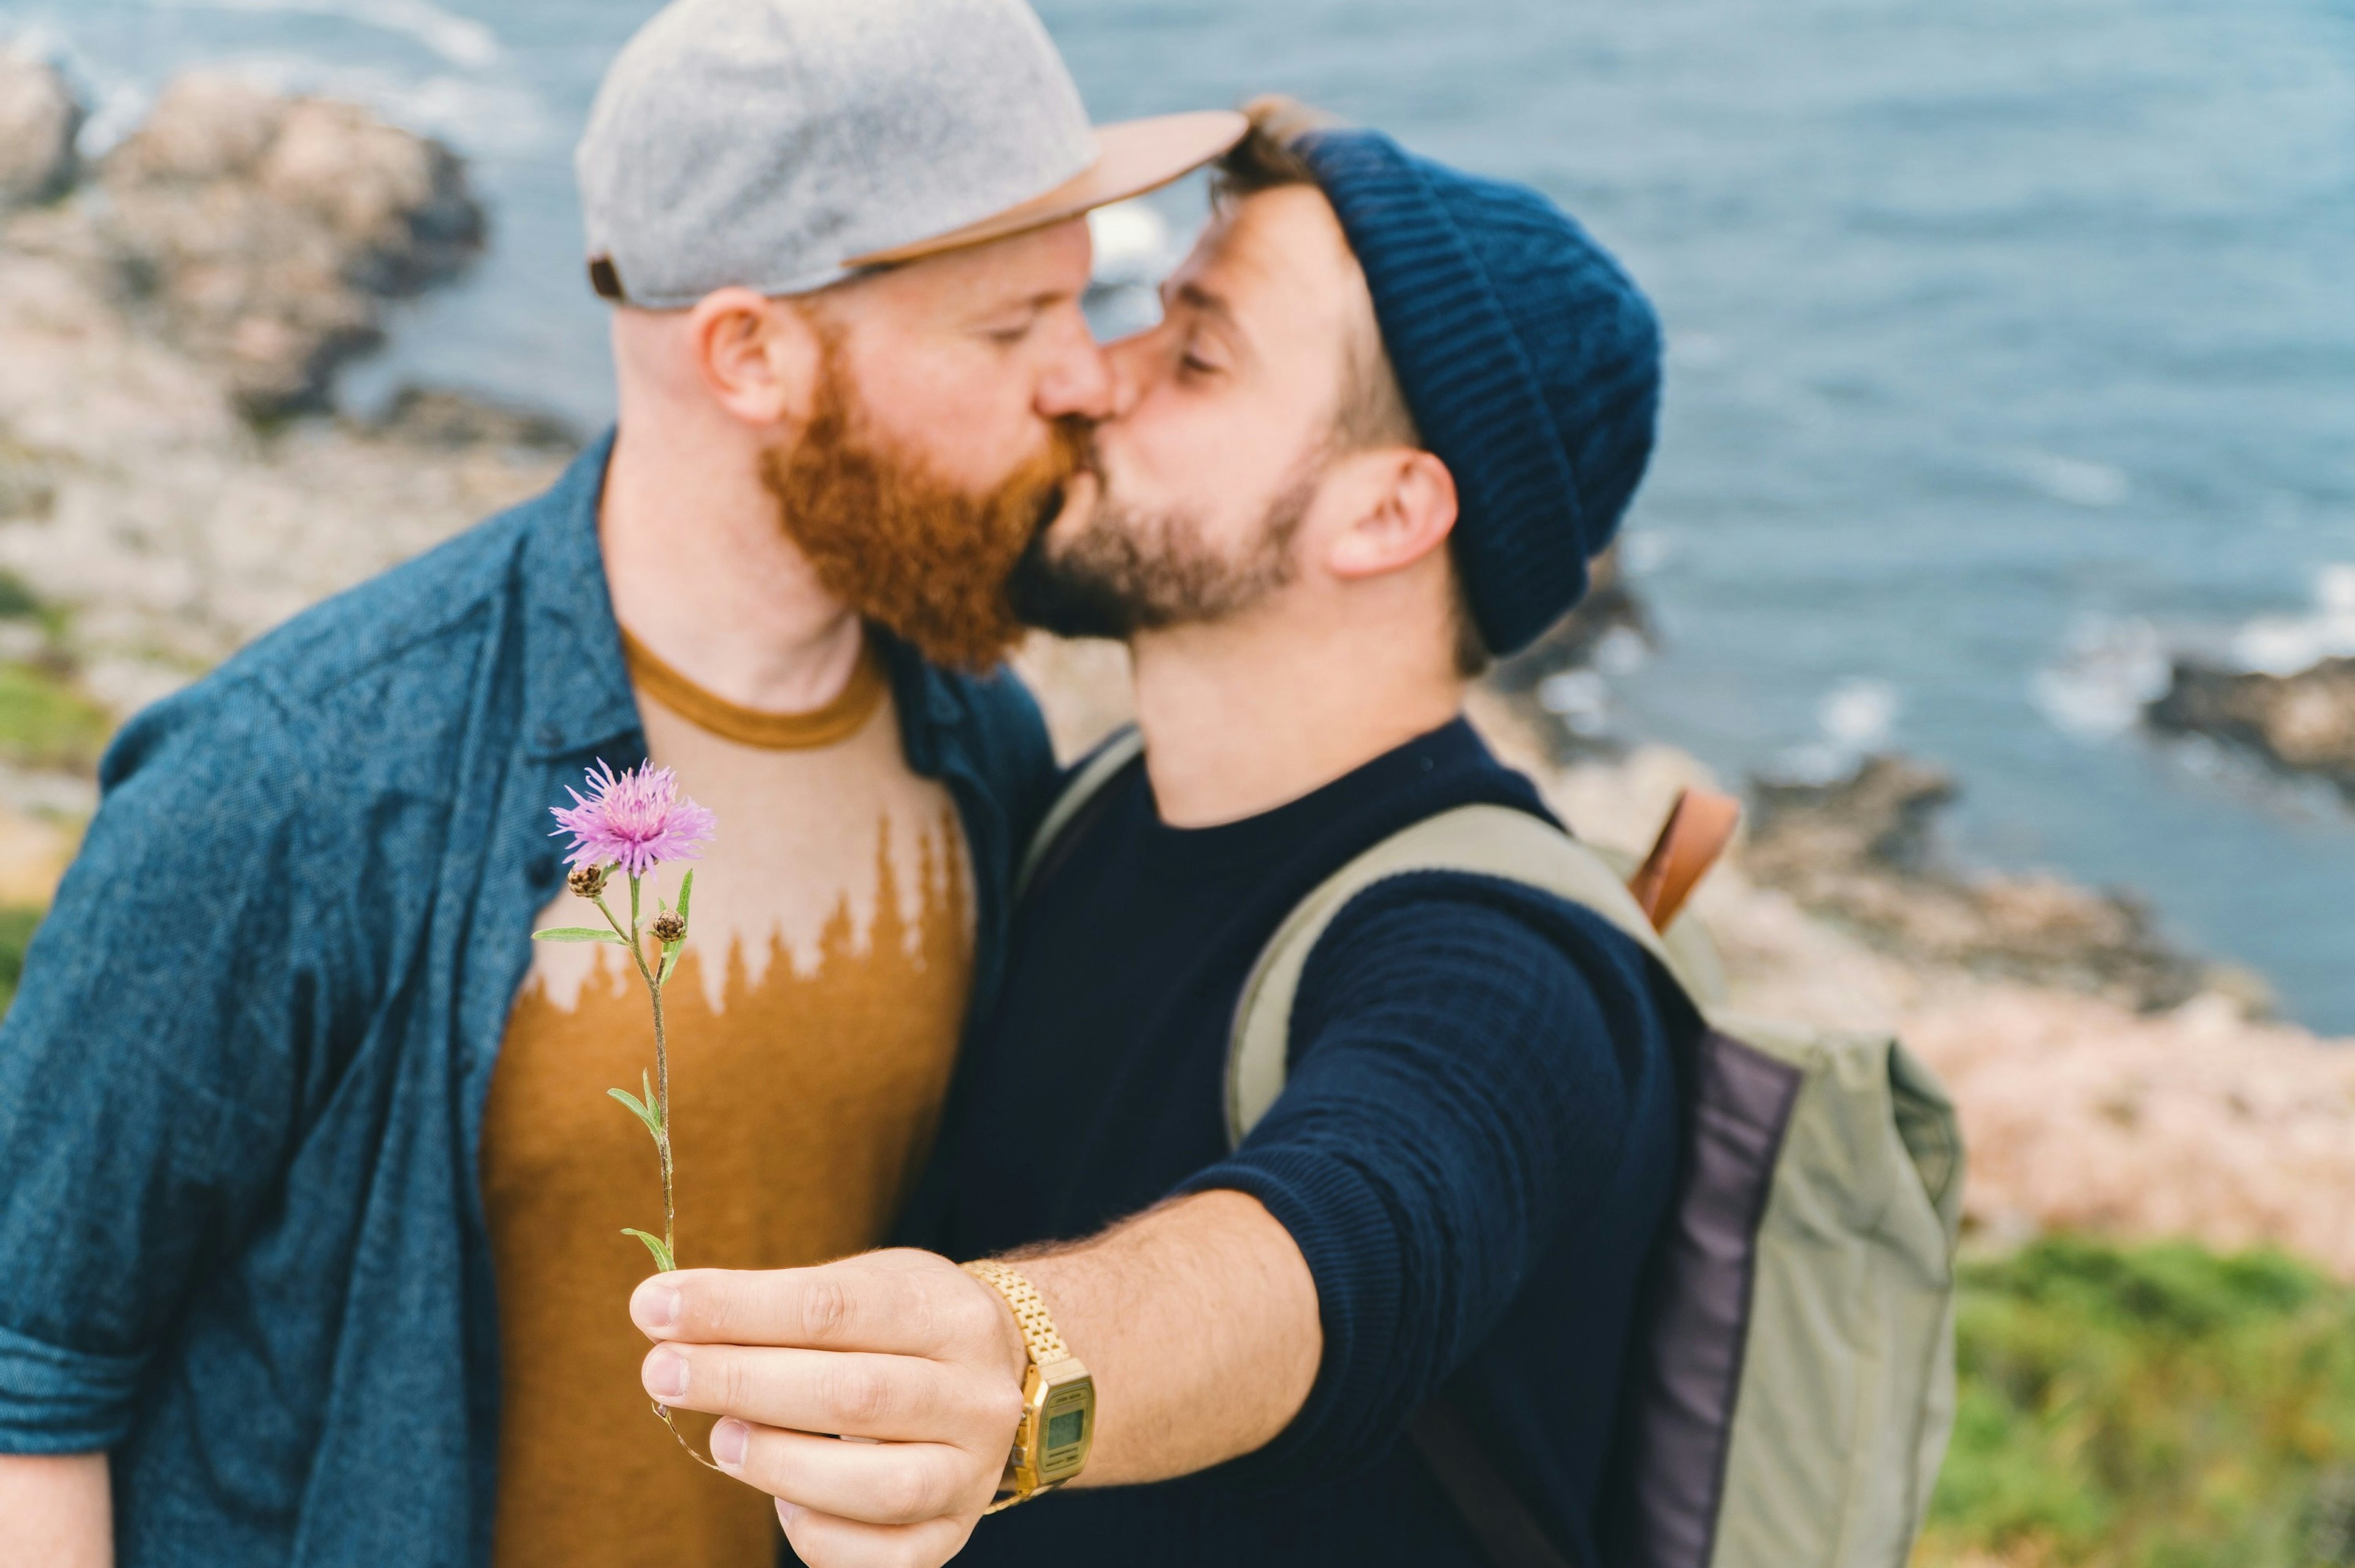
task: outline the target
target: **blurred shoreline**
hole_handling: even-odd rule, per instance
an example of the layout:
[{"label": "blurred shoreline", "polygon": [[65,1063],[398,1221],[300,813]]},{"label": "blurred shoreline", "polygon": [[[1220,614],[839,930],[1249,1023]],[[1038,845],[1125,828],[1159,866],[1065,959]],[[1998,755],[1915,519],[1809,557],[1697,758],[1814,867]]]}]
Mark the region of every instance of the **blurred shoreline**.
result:
[{"label": "blurred shoreline", "polygon": [[[367,423],[323,412],[338,365],[381,338],[383,303],[462,272],[482,229],[462,166],[444,150],[347,106],[280,99],[203,78],[174,90],[95,169],[77,162],[69,111],[48,166],[1,167],[0,313],[0,712],[12,715],[0,760],[0,907],[44,903],[95,801],[96,749],[121,717],[201,673],[295,611],[434,544],[549,482],[577,439],[552,420],[442,391],[411,389]],[[2262,983],[2172,947],[2134,901],[2041,876],[1992,876],[1945,859],[1933,821],[1953,786],[1915,763],[1860,753],[1817,779],[1759,788],[1753,834],[1698,902],[1723,946],[1737,1002],[1751,1010],[1899,1031],[1943,1072],[1961,1104],[1973,1155],[1969,1205],[1975,1236],[1998,1247],[2064,1228],[2125,1238],[2185,1235],[2222,1249],[2276,1243],[2355,1280],[2355,1220],[2335,1195],[2355,1189],[2355,1052],[2267,1017]],[[1598,596],[1582,620],[1476,694],[1476,718],[1498,752],[1536,777],[1562,817],[1598,843],[1640,850],[1678,786],[1705,777],[1693,757],[1659,744],[1589,744],[1575,724],[1592,677],[1644,635],[1642,605],[1622,589]],[[1124,656],[1115,646],[1037,642],[1020,657],[1068,754],[1126,716]],[[2250,724],[2234,687],[2211,705]],[[0,76],[0,111],[32,90]]]}]

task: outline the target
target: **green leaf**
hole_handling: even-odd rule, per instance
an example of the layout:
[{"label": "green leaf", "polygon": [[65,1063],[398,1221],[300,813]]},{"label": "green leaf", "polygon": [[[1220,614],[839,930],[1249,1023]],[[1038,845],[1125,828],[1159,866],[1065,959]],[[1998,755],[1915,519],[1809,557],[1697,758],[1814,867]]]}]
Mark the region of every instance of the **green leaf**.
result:
[{"label": "green leaf", "polygon": [[622,1233],[636,1237],[644,1243],[654,1257],[658,1272],[673,1272],[677,1266],[668,1249],[661,1239],[643,1231],[633,1228],[623,1228]]},{"label": "green leaf", "polygon": [[642,1094],[644,1103],[655,1111],[656,1126],[658,1131],[663,1110],[657,1101],[651,1083],[650,1070],[642,1069]]},{"label": "green leaf", "polygon": [[621,1088],[608,1089],[609,1096],[615,1098],[630,1109],[659,1141],[660,1125],[655,1110]]},{"label": "green leaf", "polygon": [[666,983],[677,965],[683,942],[674,942],[665,944],[665,957],[658,975],[657,984]]},{"label": "green leaf", "polygon": [[621,945],[626,945],[622,938],[611,931],[587,927],[549,928],[533,933],[533,940],[563,943],[604,943]]},{"label": "green leaf", "polygon": [[685,872],[680,887],[677,912],[683,923],[688,921],[692,889],[695,872],[691,869]]}]

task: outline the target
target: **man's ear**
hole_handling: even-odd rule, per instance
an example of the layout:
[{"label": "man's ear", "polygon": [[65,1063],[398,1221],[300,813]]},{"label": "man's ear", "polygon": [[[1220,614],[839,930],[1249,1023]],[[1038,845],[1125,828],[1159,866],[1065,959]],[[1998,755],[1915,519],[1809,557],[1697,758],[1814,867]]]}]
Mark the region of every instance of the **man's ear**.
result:
[{"label": "man's ear", "polygon": [[1423,450],[1397,447],[1356,454],[1347,462],[1370,464],[1370,505],[1362,505],[1356,520],[1334,540],[1326,562],[1335,576],[1348,580],[1378,576],[1408,567],[1444,545],[1458,516],[1458,496],[1452,474],[1436,455]]},{"label": "man's ear", "polygon": [[714,291],[691,308],[688,336],[694,358],[706,388],[719,405],[742,422],[763,428],[807,421],[813,412],[823,356],[816,328],[805,313],[790,302],[771,299],[739,286]]}]

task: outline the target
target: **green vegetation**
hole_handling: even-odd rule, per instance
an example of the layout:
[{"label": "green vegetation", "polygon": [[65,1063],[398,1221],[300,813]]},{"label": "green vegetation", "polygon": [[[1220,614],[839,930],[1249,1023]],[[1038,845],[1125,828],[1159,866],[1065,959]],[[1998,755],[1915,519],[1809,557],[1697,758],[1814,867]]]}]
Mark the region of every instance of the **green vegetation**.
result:
[{"label": "green vegetation", "polygon": [[93,766],[114,725],[110,714],[79,692],[69,680],[39,665],[0,661],[0,759],[19,766],[86,772]]},{"label": "green vegetation", "polygon": [[40,617],[44,607],[21,579],[12,572],[0,569],[0,619]]},{"label": "green vegetation", "polygon": [[2355,1294],[2276,1252],[2220,1256],[2187,1243],[2126,1248],[2055,1238],[1966,1270],[1958,1325],[1961,1391],[1957,1425],[1916,1568],[2307,1568],[2355,1563]]},{"label": "green vegetation", "polygon": [[0,907],[0,1015],[4,1015],[14,997],[21,975],[25,952],[43,912],[38,910]]}]

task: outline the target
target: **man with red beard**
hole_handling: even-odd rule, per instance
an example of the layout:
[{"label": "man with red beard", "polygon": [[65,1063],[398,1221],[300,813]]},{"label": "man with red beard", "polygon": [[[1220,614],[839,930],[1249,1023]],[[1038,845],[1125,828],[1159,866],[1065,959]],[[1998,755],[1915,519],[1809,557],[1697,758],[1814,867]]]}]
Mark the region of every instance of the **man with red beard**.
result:
[{"label": "man with red beard", "polygon": [[613,302],[620,420],[547,495],[294,622],[129,726],[103,765],[104,802],[28,960],[0,1059],[0,1556],[39,1563],[752,1565],[775,1550],[768,1499],[692,1463],[645,1407],[625,1301],[647,1260],[619,1229],[660,1201],[643,1129],[605,1099],[647,1056],[642,1002],[602,946],[531,946],[535,926],[575,923],[547,812],[592,763],[666,765],[719,822],[694,897],[695,936],[669,988],[680,1251],[686,1262],[780,1269],[879,1242],[928,1150],[968,1011],[997,987],[1012,861],[1053,777],[1043,730],[1026,694],[991,670],[1016,634],[1001,585],[1072,469],[1074,422],[1106,413],[1111,382],[1079,307],[1091,265],[1085,211],[1172,179],[1234,142],[1241,118],[1217,112],[1091,130],[1064,67],[1022,0],[678,0],[634,38],[608,75],[578,158],[595,288]]}]

